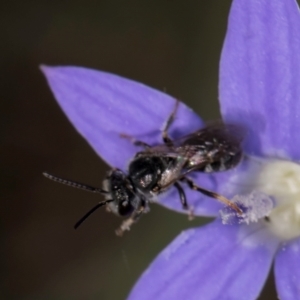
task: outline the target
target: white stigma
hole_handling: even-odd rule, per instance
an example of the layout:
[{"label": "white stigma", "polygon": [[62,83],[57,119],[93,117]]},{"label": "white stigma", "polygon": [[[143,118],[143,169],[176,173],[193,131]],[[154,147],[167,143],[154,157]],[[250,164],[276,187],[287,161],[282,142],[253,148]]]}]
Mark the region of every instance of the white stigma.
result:
[{"label": "white stigma", "polygon": [[275,204],[269,215],[269,222],[266,222],[271,231],[281,239],[284,240],[288,240],[300,236],[300,165],[290,161],[278,160],[272,160],[270,161],[264,162],[260,171],[257,175],[254,183],[256,191],[257,190],[273,197],[275,202]]}]

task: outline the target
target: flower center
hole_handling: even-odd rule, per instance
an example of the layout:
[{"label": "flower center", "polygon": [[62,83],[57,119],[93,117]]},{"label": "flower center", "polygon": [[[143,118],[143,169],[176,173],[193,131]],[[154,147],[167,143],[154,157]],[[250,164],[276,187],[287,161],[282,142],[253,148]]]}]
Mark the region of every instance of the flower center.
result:
[{"label": "flower center", "polygon": [[288,240],[300,236],[300,165],[289,161],[279,160],[274,160],[265,162],[255,180],[255,185],[259,191],[274,197],[275,201],[275,206],[271,212],[267,224],[271,231],[283,240]]}]

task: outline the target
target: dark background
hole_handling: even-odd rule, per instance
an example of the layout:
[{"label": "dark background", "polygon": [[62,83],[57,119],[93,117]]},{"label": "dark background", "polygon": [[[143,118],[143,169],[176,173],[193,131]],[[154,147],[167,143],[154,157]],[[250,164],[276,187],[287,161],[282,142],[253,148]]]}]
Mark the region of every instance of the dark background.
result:
[{"label": "dark background", "polygon": [[[0,299],[124,299],[141,273],[158,253],[183,229],[199,225],[203,220],[188,222],[186,217],[153,204],[151,213],[143,218],[132,230],[122,238],[115,237],[114,231],[122,221],[103,210],[94,215],[76,232],[72,226],[83,214],[99,200],[99,196],[56,184],[42,177],[41,173],[46,170],[65,177],[99,186],[108,168],[74,129],[57,105],[38,67],[42,63],[52,65],[72,65],[83,66],[107,71],[131,78],[171,94],[187,103],[206,120],[218,118],[218,67],[221,48],[225,33],[230,0],[191,1],[168,1],[112,0],[63,1],[1,1],[0,13],[1,113],[1,216],[2,250]],[[271,277],[261,299],[276,299]]]}]

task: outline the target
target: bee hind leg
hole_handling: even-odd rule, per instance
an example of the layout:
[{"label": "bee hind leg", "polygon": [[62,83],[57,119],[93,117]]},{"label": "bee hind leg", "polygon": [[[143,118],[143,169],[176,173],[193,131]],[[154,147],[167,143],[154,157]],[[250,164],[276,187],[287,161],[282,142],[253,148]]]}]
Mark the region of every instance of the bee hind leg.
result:
[{"label": "bee hind leg", "polygon": [[133,137],[129,135],[125,134],[121,133],[123,134],[120,134],[120,137],[123,138],[127,139],[134,145],[140,147],[145,147],[143,148],[147,149],[151,148],[151,146],[144,142],[139,140],[137,140]]},{"label": "bee hind leg", "polygon": [[193,180],[187,177],[184,177],[180,180],[186,182],[190,188],[203,194],[207,196],[215,199],[230,207],[236,211],[239,215],[242,215],[243,212],[242,211],[237,205],[229,200],[225,197],[219,194],[208,190],[198,186],[198,185],[195,184]]},{"label": "bee hind leg", "polygon": [[166,121],[166,122],[163,128],[162,132],[162,136],[163,142],[169,146],[172,146],[173,144],[173,142],[171,138],[169,137],[168,132],[168,131],[170,127],[174,121],[178,109],[179,103],[179,102],[180,101],[176,100],[175,106],[172,112]]}]

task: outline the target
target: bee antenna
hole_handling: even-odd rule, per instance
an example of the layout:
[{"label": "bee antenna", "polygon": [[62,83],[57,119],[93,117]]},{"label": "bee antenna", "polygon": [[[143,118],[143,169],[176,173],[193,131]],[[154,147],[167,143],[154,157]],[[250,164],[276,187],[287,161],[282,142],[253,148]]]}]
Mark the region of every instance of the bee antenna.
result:
[{"label": "bee antenna", "polygon": [[74,229],[77,229],[89,216],[99,208],[102,206],[107,204],[108,203],[114,201],[110,199],[111,200],[107,200],[99,203],[91,209],[74,225]]},{"label": "bee antenna", "polygon": [[102,190],[101,188],[97,188],[81,183],[61,178],[50,174],[46,172],[43,172],[43,175],[47,178],[53,181],[69,186],[87,191],[97,193],[104,194],[108,194],[108,191]]}]

